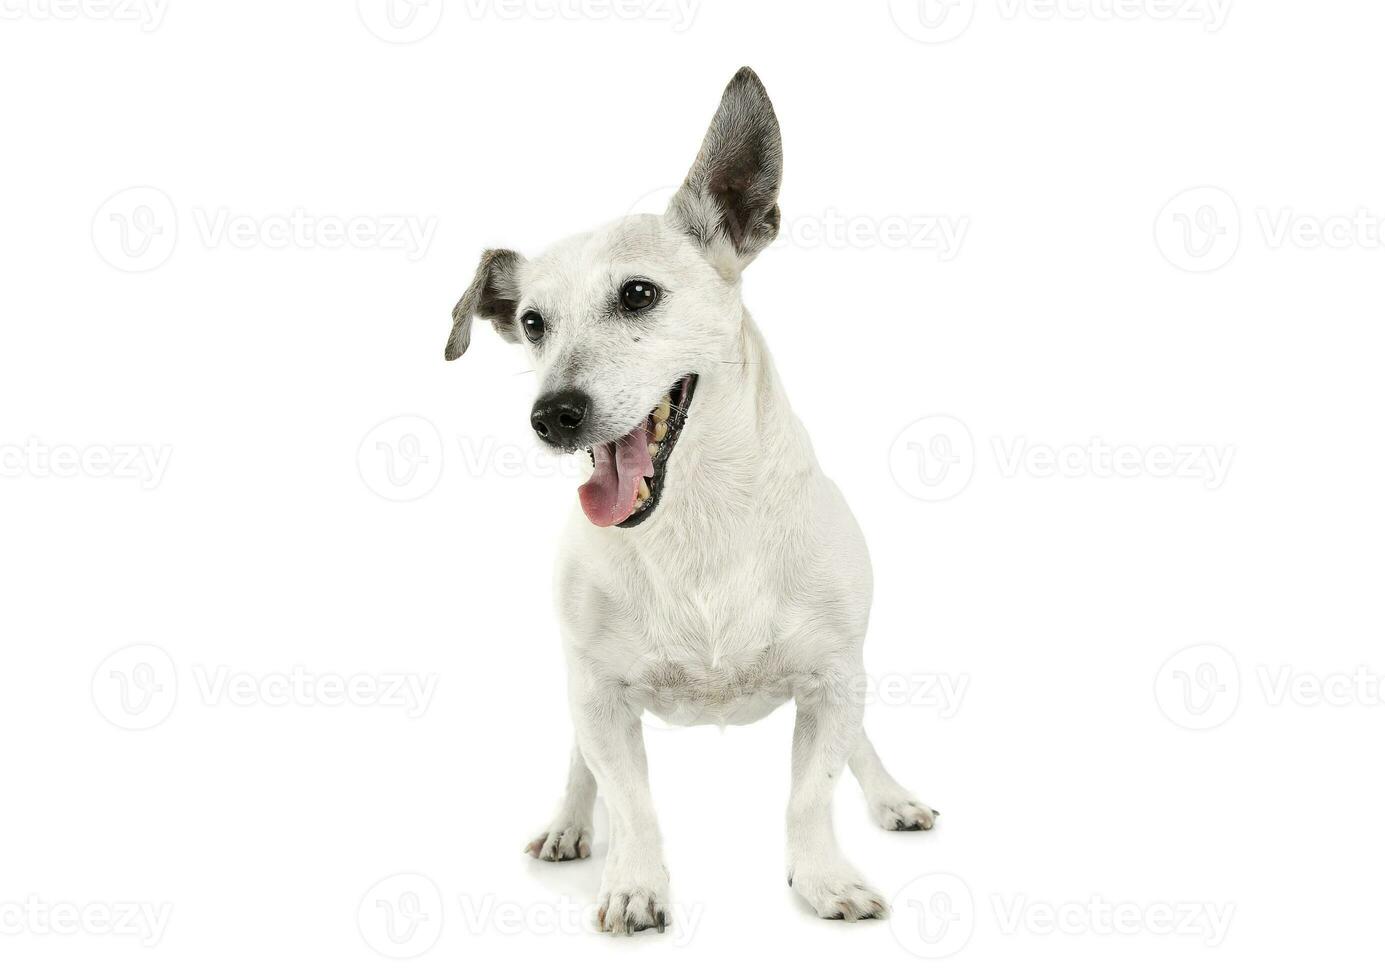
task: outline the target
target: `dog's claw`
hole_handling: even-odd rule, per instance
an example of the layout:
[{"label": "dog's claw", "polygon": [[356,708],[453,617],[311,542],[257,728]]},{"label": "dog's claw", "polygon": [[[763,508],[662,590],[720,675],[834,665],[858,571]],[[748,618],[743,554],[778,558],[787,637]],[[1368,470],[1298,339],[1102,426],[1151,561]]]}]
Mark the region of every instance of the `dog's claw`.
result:
[{"label": "dog's claw", "polygon": [[552,828],[530,842],[524,851],[536,860],[561,863],[589,858],[591,851],[590,842],[591,828],[574,826],[561,826]]},{"label": "dog's claw", "polygon": [[596,920],[599,931],[614,935],[630,936],[646,931],[653,930],[664,933],[670,921],[661,897],[645,887],[628,891],[617,890],[603,893],[597,912]]},{"label": "dog's claw", "polygon": [[910,800],[873,801],[872,809],[878,823],[884,829],[892,831],[924,831],[931,830],[938,812]]}]

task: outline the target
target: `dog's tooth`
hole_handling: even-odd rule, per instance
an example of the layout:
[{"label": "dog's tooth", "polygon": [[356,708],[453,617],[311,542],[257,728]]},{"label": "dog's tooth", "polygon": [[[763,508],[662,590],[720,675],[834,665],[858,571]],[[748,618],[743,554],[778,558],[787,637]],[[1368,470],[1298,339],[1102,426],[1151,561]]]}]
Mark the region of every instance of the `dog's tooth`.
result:
[{"label": "dog's tooth", "polygon": [[637,500],[643,500],[648,499],[650,495],[650,490],[646,478],[641,478],[637,488]]},{"label": "dog's tooth", "polygon": [[664,439],[668,432],[668,426],[667,421],[656,421],[653,431],[653,441],[660,442]]},{"label": "dog's tooth", "polygon": [[669,400],[666,396],[654,411],[653,416],[656,422],[663,422],[667,420],[671,412],[671,405]]},{"label": "dog's tooth", "polygon": [[661,447],[660,443],[650,442],[647,446],[648,451],[651,458],[655,458]]}]

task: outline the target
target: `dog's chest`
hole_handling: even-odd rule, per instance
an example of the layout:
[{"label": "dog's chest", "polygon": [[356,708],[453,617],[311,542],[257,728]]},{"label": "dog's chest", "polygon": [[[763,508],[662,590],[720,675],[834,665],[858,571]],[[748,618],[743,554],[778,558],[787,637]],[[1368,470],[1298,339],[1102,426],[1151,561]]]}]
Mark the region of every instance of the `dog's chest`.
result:
[{"label": "dog's chest", "polygon": [[624,676],[628,696],[635,704],[674,724],[743,724],[759,719],[789,698],[802,682],[802,664],[784,648],[785,625],[793,620],[792,605],[778,581],[778,570],[748,557],[705,579],[692,576],[671,589],[669,579],[648,580],[629,604],[634,635],[641,638],[641,648]]}]

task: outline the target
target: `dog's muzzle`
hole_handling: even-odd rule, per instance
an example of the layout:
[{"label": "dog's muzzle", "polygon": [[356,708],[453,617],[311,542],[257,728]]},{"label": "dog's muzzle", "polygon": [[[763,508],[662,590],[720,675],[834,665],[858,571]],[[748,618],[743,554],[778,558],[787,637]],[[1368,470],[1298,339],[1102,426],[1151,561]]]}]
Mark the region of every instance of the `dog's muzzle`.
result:
[{"label": "dog's muzzle", "polygon": [[669,460],[686,421],[697,379],[697,375],[687,375],[678,381],[640,424],[618,440],[592,446],[589,450],[594,468],[592,476],[579,490],[579,499],[586,518],[599,527],[633,528],[646,520],[658,505],[664,486]]}]

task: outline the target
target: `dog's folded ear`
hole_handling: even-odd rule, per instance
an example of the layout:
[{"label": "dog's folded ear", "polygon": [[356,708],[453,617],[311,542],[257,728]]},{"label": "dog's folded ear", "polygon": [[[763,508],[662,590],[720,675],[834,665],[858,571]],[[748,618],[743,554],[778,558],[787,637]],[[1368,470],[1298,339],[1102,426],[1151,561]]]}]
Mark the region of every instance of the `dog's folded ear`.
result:
[{"label": "dog's folded ear", "polygon": [[449,361],[459,358],[469,347],[472,321],[475,317],[490,320],[499,334],[511,343],[518,343],[519,337],[516,315],[519,298],[518,271],[524,260],[518,253],[501,248],[484,251],[471,283],[452,311],[452,329],[446,345],[445,358]]},{"label": "dog's folded ear", "polygon": [[686,229],[703,248],[714,265],[732,279],[778,234],[780,219],[778,200],[782,174],[782,146],[778,122],[768,95],[758,76],[749,67],[740,69],[728,85],[693,166],[669,205],[668,218]]}]

